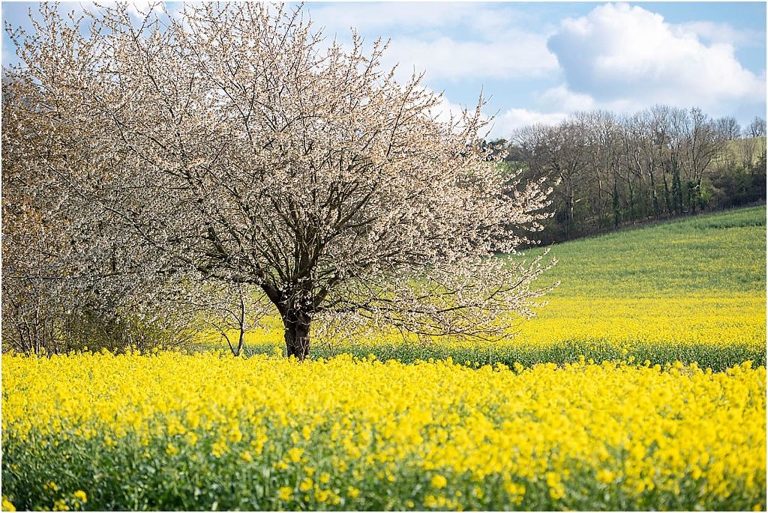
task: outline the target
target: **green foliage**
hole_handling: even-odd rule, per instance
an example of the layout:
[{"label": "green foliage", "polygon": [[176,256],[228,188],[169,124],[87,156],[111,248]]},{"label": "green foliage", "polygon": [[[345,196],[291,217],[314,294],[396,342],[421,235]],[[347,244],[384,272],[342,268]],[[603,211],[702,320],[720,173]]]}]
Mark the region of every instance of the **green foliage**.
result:
[{"label": "green foliage", "polygon": [[[451,358],[454,362],[472,367],[501,363],[511,368],[516,362],[527,367],[540,363],[555,363],[560,365],[575,362],[582,358],[596,362],[624,360],[638,363],[663,364],[671,362],[696,363],[701,367],[718,372],[750,359],[756,365],[766,365],[766,351],[749,344],[732,345],[657,343],[639,342],[623,347],[607,340],[589,341],[573,340],[544,346],[526,345],[509,345],[495,346],[491,344],[468,346],[457,346],[437,344],[396,344],[374,343],[328,345],[318,344],[313,347],[312,354],[314,358],[327,358],[346,353],[362,358],[372,354],[381,361],[396,360],[404,363]],[[248,346],[244,354],[274,354],[274,344],[265,343]]]},{"label": "green foliage", "polygon": [[[693,509],[703,503],[698,491],[701,483],[690,477],[680,482],[680,493],[651,490],[632,496],[625,494],[620,482],[605,484],[598,480],[593,469],[586,468],[577,461],[570,461],[570,477],[563,479],[564,498],[554,501],[545,479],[518,479],[518,485],[525,487],[525,495],[520,502],[505,489],[503,475],[491,474],[485,477],[481,488],[471,476],[441,471],[449,486],[438,494],[430,482],[430,474],[406,464],[392,468],[392,483],[383,485],[375,466],[353,461],[346,470],[335,469],[328,461],[328,445],[319,442],[306,444],[304,459],[321,463],[315,467],[314,478],[323,473],[330,475],[326,488],[338,491],[336,504],[318,500],[317,492],[300,492],[305,475],[300,465],[291,465],[281,472],[273,466],[285,456],[285,448],[291,446],[289,433],[283,432],[283,438],[272,438],[259,458],[246,462],[240,456],[248,444],[231,444],[229,452],[218,458],[210,457],[210,448],[215,442],[212,436],[202,432],[196,447],[187,447],[182,439],[153,438],[147,446],[128,436],[119,445],[110,447],[101,436],[90,439],[46,436],[36,440],[37,449],[30,453],[30,445],[12,440],[5,440],[2,475],[4,487],[17,510],[57,510],[57,504],[66,504],[73,510],[231,510],[343,510],[453,510],[460,503],[465,510],[550,510],[563,508],[581,510]],[[753,487],[720,499],[710,497],[705,501],[709,510],[749,510],[756,501]],[[88,490],[87,503],[75,502],[73,493],[78,490]],[[281,487],[291,488],[291,497],[285,501],[278,498]],[[174,443],[183,449],[178,454],[169,454],[168,445]],[[318,438],[328,432],[330,425],[316,430]],[[435,495],[449,501],[434,504]]]}]

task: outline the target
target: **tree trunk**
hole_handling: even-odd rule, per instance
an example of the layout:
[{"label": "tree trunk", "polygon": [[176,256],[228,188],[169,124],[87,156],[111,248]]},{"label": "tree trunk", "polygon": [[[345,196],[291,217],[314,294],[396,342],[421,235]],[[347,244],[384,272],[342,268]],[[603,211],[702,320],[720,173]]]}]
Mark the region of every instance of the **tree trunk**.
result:
[{"label": "tree trunk", "polygon": [[239,356],[242,350],[244,343],[244,328],[241,324],[239,335],[237,350],[237,354],[234,356]]},{"label": "tree trunk", "polygon": [[294,356],[299,360],[303,360],[308,356],[310,347],[310,322],[306,315],[288,315],[283,316],[284,330],[284,335],[287,351],[287,357]]},{"label": "tree trunk", "polygon": [[613,190],[613,205],[614,225],[614,229],[618,228],[621,220],[620,202],[617,179],[614,171]]},{"label": "tree trunk", "polygon": [[652,203],[655,217],[657,220],[660,216],[660,208],[655,182],[652,167],[649,173],[650,183],[652,194]]}]

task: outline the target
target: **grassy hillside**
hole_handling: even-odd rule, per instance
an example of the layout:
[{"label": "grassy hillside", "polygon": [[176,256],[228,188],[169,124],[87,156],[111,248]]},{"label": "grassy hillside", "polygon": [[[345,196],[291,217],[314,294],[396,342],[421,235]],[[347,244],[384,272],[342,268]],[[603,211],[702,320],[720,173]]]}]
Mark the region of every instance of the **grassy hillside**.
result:
[{"label": "grassy hillside", "polygon": [[[518,331],[501,343],[493,344],[442,341],[429,344],[404,344],[383,336],[348,344],[315,339],[313,351],[315,356],[329,356],[342,352],[411,361],[419,359],[453,357],[456,361],[486,363],[494,362],[531,364],[542,361],[560,362],[577,360],[579,356],[601,360],[633,357],[639,362],[663,363],[678,359],[718,368],[750,359],[758,363],[765,363],[765,206],[700,216],[554,245],[549,254],[559,261],[541,280],[542,285],[561,282],[547,297],[547,303],[537,309],[537,318],[520,323]],[[273,318],[263,329],[247,334],[247,352],[273,353],[282,347],[281,325]],[[544,249],[535,249],[509,258],[530,258],[541,253]]]},{"label": "grassy hillside", "polygon": [[[542,283],[559,281],[562,285],[552,294],[557,297],[580,295],[595,297],[636,297],[682,296],[690,294],[721,294],[727,296],[737,293],[757,293],[765,290],[766,241],[765,236],[765,207],[754,207],[675,220],[661,224],[616,232],[604,235],[557,244],[551,247],[550,255],[558,259],[559,264],[541,279]],[[526,252],[531,256],[540,254],[542,249]]]}]

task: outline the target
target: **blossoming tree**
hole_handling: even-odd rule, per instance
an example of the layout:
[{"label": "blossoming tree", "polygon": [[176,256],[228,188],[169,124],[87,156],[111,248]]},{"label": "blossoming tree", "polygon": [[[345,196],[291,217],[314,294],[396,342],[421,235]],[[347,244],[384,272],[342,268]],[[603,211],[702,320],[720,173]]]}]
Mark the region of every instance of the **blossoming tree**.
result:
[{"label": "blossoming tree", "polygon": [[43,6],[31,33],[10,29],[23,64],[7,72],[29,86],[39,98],[24,114],[42,130],[57,129],[46,163],[81,211],[79,227],[107,226],[141,253],[146,271],[257,286],[283,319],[287,352],[301,359],[307,355],[313,319],[360,320],[425,335],[490,336],[502,334],[512,318],[529,313],[530,300],[539,294],[530,284],[543,268],[538,260],[522,266],[494,257],[496,253],[515,251],[545,216],[548,192],[541,182],[521,183],[515,174],[502,171],[478,136],[485,124],[479,108],[440,122],[435,112],[443,98],[423,87],[419,75],[402,84],[380,62],[386,45],[376,42],[367,46],[354,34],[350,48],[324,39],[299,10],[248,2],[192,5],[172,16],[154,7],[138,22],[124,6],[99,7],[78,17],[60,15],[55,7]]}]

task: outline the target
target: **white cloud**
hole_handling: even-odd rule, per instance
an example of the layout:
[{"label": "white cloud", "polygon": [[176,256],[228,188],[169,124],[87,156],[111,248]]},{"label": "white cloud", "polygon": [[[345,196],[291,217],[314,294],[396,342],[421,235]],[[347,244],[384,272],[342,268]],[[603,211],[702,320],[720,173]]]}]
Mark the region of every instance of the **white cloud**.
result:
[{"label": "white cloud", "polygon": [[695,27],[669,24],[660,15],[638,7],[608,4],[597,7],[584,17],[564,20],[559,31],[550,38],[548,46],[557,56],[567,84],[566,92],[591,96],[599,106],[608,106],[625,110],[660,103],[683,106],[699,106],[713,113],[727,112],[745,103],[761,103],[765,97],[765,80],[743,67],[735,57],[733,44],[720,42],[707,44],[701,40],[702,26]]},{"label": "white cloud", "polygon": [[727,23],[721,23],[706,21],[694,21],[677,25],[674,29],[682,33],[693,32],[705,43],[721,43],[733,45],[734,47],[757,46],[763,43],[765,38],[765,34],[754,30],[739,28],[738,29]]},{"label": "white cloud", "polygon": [[546,50],[546,39],[540,36],[528,34],[521,34],[516,37],[497,41],[460,41],[447,37],[442,37],[430,40],[423,40],[412,38],[400,38],[393,40],[388,52],[385,56],[387,64],[400,63],[400,67],[409,73],[415,68],[417,72],[426,70],[428,79],[452,79],[485,77],[490,78],[515,78],[538,76],[557,69],[557,63],[553,55]]},{"label": "white cloud", "polygon": [[536,124],[553,125],[558,123],[563,120],[568,116],[568,112],[543,112],[521,108],[511,108],[494,118],[492,122],[493,126],[489,134],[489,139],[504,138],[508,138],[516,129]]},{"label": "white cloud", "polygon": [[596,108],[596,101],[589,95],[580,93],[576,93],[568,89],[564,83],[560,85],[546,90],[538,96],[538,101],[549,106],[549,108],[556,108],[571,112],[592,110]]},{"label": "white cloud", "polygon": [[[488,139],[507,138],[518,128],[536,124],[557,124],[568,116],[568,112],[542,112],[521,108],[511,108],[493,117],[483,113],[480,118],[488,123],[480,135],[485,136],[486,131]],[[430,114],[436,117],[438,121],[445,122],[460,119],[464,110],[469,109],[471,115],[476,105],[463,105],[452,102],[444,95],[441,96],[441,102],[430,110]]]},{"label": "white cloud", "polygon": [[481,6],[465,3],[346,3],[326,5],[308,5],[308,10],[315,26],[324,28],[324,34],[342,39],[348,37],[353,26],[362,34],[374,34],[391,38],[389,50],[385,55],[385,64],[389,66],[399,63],[401,78],[414,71],[426,71],[427,80],[500,78],[515,79],[536,76],[556,71],[558,66],[555,57],[547,48],[546,34],[520,26],[526,18],[509,7]]},{"label": "white cloud", "polygon": [[[487,123],[479,135],[486,136],[486,131],[488,139],[509,138],[516,129],[535,124],[543,124],[547,125],[556,124],[568,117],[568,111],[544,112],[522,108],[512,108],[491,117],[485,112],[481,114],[481,120]],[[430,114],[435,116],[437,120],[445,123],[450,122],[452,118],[454,122],[460,118],[465,110],[469,110],[470,116],[474,111],[476,105],[464,105],[452,102],[443,94],[440,102],[430,110]],[[424,88],[429,92],[429,88]]]}]

